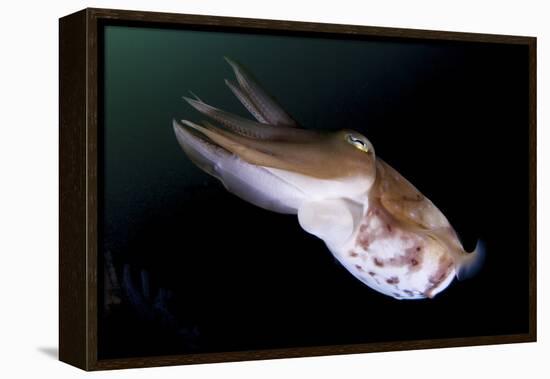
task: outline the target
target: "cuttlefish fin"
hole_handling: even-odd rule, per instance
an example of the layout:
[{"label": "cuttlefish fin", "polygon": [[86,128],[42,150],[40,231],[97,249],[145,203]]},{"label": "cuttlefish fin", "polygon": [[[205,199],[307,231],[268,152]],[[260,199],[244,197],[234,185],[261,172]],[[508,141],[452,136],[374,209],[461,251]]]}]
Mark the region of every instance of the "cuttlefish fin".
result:
[{"label": "cuttlefish fin", "polygon": [[185,120],[183,125],[174,120],[173,128],[178,142],[186,154],[199,168],[220,180],[228,191],[248,202],[262,208],[279,213],[288,214],[296,214],[298,207],[305,197],[304,193],[296,187],[273,174],[263,167],[250,164],[208,139],[203,135],[185,124],[190,122]]},{"label": "cuttlefish fin", "polygon": [[337,198],[318,201],[311,201],[305,202],[298,208],[298,218],[300,226],[307,232],[316,236],[324,241],[330,246],[338,246],[346,242],[352,235],[357,225],[359,224],[363,210],[362,206],[357,203],[345,199]]},{"label": "cuttlefish fin", "polygon": [[226,84],[247,110],[260,122],[277,126],[298,127],[296,121],[278,104],[275,99],[266,92],[253,77],[250,73],[248,73],[240,64],[225,56],[224,58],[233,70],[239,86],[226,79]]},{"label": "cuttlefish fin", "polygon": [[468,279],[476,275],[480,270],[483,265],[485,260],[486,250],[484,242],[479,239],[473,252],[469,253],[462,252],[456,260],[456,275],[459,280],[463,280]]}]

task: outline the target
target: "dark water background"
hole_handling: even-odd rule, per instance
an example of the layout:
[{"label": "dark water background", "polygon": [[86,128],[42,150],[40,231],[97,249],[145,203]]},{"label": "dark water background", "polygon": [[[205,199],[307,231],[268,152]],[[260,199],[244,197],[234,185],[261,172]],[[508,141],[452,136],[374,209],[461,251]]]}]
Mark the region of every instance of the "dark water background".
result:
[{"label": "dark water background", "polygon": [[[107,26],[104,33],[104,91],[101,202],[101,266],[108,269],[100,274],[99,358],[204,352],[506,334],[528,332],[528,59],[526,47],[498,44],[424,41],[342,40],[321,38]],[[222,58],[225,54],[243,63],[304,127],[324,129],[352,128],[369,137],[378,154],[412,182],[444,212],[461,237],[467,250],[472,250],[478,237],[487,243],[487,262],[477,278],[453,284],[433,300],[399,301],[379,294],[359,282],[337,263],[321,241],[301,230],[295,216],[280,215],[256,208],[226,192],[221,184],[195,167],[180,150],[171,127],[172,117],[198,121],[203,118],[180,98],[191,90],[209,104],[242,115],[247,114],[222,81],[234,75]]]}]

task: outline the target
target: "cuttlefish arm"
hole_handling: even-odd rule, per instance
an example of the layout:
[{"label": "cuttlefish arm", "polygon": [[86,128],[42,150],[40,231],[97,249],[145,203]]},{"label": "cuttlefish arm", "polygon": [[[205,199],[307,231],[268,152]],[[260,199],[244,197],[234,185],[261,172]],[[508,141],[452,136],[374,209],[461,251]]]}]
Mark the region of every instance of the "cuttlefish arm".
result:
[{"label": "cuttlefish arm", "polygon": [[269,95],[246,69],[230,58],[224,57],[233,70],[237,80],[238,85],[227,79],[225,81],[226,84],[243,105],[260,123],[269,124],[277,126],[296,127],[298,126],[296,122],[277,102],[273,97]]}]

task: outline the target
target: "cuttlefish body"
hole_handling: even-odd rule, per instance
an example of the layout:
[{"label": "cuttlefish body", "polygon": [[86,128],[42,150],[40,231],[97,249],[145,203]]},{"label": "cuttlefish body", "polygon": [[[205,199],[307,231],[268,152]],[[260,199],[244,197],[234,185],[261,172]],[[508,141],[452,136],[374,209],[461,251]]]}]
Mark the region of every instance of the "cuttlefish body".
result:
[{"label": "cuttlefish body", "polygon": [[465,252],[454,230],[440,210],[394,169],[375,155],[374,147],[366,137],[352,130],[326,131],[302,129],[259,85],[240,65],[226,57],[237,78],[237,84],[226,79],[225,83],[257,121],[253,121],[210,106],[198,98],[184,98],[192,107],[216,123],[204,122],[200,125],[187,120],[173,122],[176,138],[186,154],[201,169],[220,180],[228,191],[255,205],[274,212],[296,214],[303,229],[323,240],[330,251],[349,272],[362,282],[375,290],[398,299],[410,299],[431,298],[449,285],[455,276],[462,277],[471,276],[480,266],[485,252],[479,241],[473,253]]}]

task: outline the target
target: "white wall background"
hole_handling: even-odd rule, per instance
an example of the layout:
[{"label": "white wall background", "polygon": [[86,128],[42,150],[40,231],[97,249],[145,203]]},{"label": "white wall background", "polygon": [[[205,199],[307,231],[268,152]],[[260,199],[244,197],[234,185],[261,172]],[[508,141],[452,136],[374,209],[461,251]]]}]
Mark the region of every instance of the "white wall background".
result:
[{"label": "white wall background", "polygon": [[[538,138],[539,144],[538,197],[538,261],[539,343],[524,344],[282,360],[132,370],[89,374],[95,376],[120,378],[139,377],[193,378],[212,377],[245,378],[313,377],[318,378],[387,377],[462,378],[470,376],[490,378],[548,377],[550,351],[548,319],[549,253],[549,201],[544,194],[550,191],[549,150],[544,149],[550,142],[548,124],[549,88],[550,34],[546,1],[443,1],[405,0],[379,2],[342,0],[326,2],[317,1],[277,0],[264,2],[247,0],[129,1],[22,1],[3,2],[0,26],[0,256],[0,377],[7,378],[51,376],[57,378],[77,377],[84,373],[56,360],[57,343],[58,183],[57,153],[58,145],[58,18],[87,6],[307,21],[538,36]],[[464,309],[470,316],[466,322],[475,322],[476,309]],[[509,159],[514,150],[504,146],[502,152]],[[513,278],[502,284],[503,289],[513,284]],[[495,133],[500,132],[496,124]]]}]

